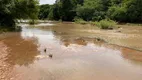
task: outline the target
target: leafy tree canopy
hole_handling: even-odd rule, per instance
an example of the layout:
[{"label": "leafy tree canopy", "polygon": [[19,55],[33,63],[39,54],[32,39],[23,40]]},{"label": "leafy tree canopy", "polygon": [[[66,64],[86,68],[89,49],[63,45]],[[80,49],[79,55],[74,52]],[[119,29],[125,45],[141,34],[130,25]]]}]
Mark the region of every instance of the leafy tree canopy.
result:
[{"label": "leafy tree canopy", "polygon": [[0,0],[0,18],[1,16],[0,21],[0,26],[5,26],[14,27],[15,25],[15,20],[18,19],[35,19],[39,18],[37,17],[39,9],[38,8],[38,0]]},{"label": "leafy tree canopy", "polygon": [[99,21],[103,19],[107,18],[118,21],[119,22],[141,22],[142,20],[142,0],[56,0],[56,3],[49,8],[47,9],[42,10],[42,8],[41,7],[41,12],[45,18],[47,18],[53,20],[73,21],[74,18],[80,18],[87,21]]}]

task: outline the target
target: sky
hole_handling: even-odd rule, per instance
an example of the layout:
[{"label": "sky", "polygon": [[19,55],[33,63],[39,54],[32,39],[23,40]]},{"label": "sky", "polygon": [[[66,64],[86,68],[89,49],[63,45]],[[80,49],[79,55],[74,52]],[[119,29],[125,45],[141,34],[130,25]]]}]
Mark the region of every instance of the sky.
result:
[{"label": "sky", "polygon": [[40,4],[54,4],[56,0],[40,0]]}]

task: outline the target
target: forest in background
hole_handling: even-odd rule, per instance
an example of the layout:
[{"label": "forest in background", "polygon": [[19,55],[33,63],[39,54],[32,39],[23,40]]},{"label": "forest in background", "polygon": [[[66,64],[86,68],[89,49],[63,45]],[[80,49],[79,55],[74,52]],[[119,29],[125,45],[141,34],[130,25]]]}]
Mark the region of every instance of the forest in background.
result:
[{"label": "forest in background", "polygon": [[[106,28],[110,27],[108,26],[112,26],[117,23],[115,22],[119,22],[128,23],[126,22],[133,23],[141,23],[142,21],[142,0],[56,0],[55,4],[51,5],[47,4],[41,5],[39,5],[39,0],[0,0],[0,29],[9,27],[13,29],[15,28],[17,20],[26,19],[30,20],[29,24],[30,23],[33,24],[36,22],[33,20],[37,19],[46,20],[65,21],[81,21],[84,23],[85,21],[89,21],[96,22],[95,24],[97,24],[105,27]],[[107,21],[107,20],[111,20],[112,21]],[[97,22],[101,21],[100,22],[100,23]]]},{"label": "forest in background", "polygon": [[82,19],[86,21],[99,21],[105,19],[109,19],[114,20],[118,22],[129,22],[131,23],[142,22],[142,0],[56,0],[55,4],[51,5],[45,4],[47,5],[41,5],[40,7],[39,16],[38,14],[39,19],[59,20],[64,21],[74,21],[76,19]]}]

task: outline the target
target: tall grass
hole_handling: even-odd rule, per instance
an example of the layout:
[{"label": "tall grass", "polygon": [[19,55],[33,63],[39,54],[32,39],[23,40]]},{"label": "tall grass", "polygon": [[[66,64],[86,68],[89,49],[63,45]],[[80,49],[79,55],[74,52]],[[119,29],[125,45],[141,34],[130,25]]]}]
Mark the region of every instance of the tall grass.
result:
[{"label": "tall grass", "polygon": [[95,22],[95,25],[102,29],[114,29],[112,28],[116,27],[117,22],[116,22],[112,20],[109,20],[105,19],[98,22]]}]

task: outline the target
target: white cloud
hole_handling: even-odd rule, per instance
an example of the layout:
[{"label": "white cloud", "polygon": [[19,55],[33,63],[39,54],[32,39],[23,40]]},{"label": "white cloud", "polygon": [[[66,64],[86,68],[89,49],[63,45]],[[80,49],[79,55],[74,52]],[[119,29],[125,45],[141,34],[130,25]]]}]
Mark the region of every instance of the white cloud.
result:
[{"label": "white cloud", "polygon": [[40,4],[54,4],[56,0],[40,0]]}]

